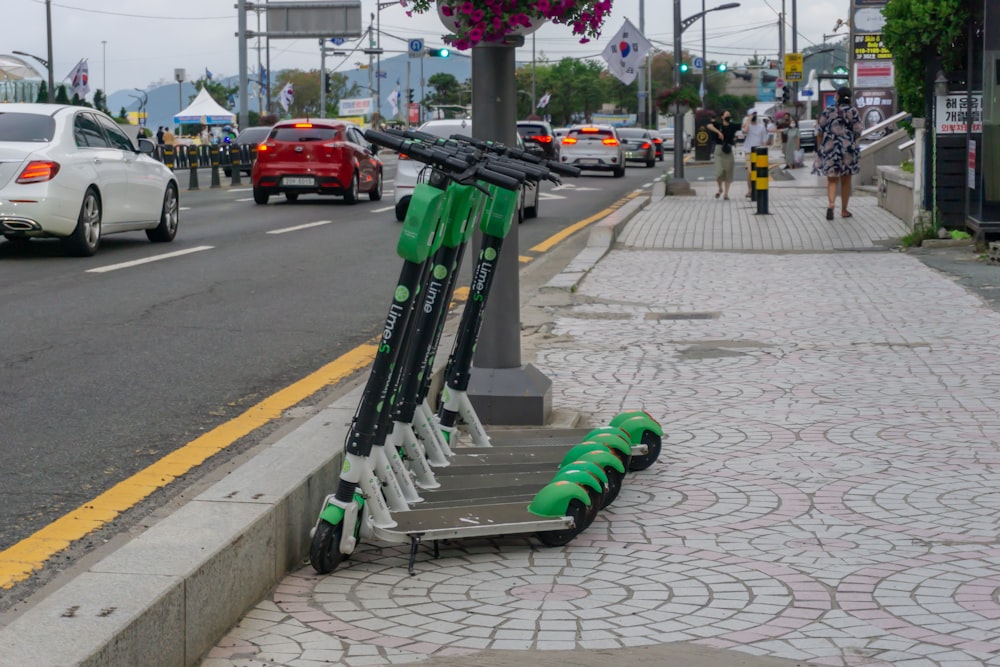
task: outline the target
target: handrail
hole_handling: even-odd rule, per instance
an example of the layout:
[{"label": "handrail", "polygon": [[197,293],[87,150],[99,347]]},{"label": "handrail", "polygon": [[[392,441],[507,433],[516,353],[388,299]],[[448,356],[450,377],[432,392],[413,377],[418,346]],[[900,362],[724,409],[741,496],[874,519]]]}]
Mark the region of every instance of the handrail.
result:
[{"label": "handrail", "polygon": [[911,149],[915,144],[915,139],[909,139],[909,140],[899,144],[897,147],[900,151]]},{"label": "handrail", "polygon": [[872,134],[887,129],[899,121],[908,120],[913,116],[908,112],[900,112],[886,119],[881,122],[866,129],[862,132],[860,138],[863,139]]}]

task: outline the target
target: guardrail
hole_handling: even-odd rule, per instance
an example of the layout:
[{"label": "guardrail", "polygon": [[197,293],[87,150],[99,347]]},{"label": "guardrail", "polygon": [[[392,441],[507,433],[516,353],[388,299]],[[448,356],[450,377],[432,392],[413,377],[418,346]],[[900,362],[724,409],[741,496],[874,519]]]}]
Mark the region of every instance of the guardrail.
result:
[{"label": "guardrail", "polygon": [[226,168],[232,168],[235,156],[239,164],[244,167],[252,165],[256,158],[257,150],[257,145],[243,144],[193,145],[175,144],[173,145],[157,145],[151,156],[173,169],[208,168],[216,165]]}]

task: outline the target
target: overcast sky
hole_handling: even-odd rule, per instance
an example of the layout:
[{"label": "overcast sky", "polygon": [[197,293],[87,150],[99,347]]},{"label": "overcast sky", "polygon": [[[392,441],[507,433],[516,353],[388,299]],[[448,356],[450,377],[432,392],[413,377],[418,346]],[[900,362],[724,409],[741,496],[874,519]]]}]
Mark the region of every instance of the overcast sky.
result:
[{"label": "overcast sky", "polygon": [[[51,0],[54,73],[57,82],[66,77],[81,58],[89,59],[91,89],[144,89],[159,82],[174,82],[174,68],[184,68],[190,80],[203,76],[206,68],[216,77],[236,75],[238,61],[236,0],[141,0],[127,4],[117,0]],[[778,17],[784,3],[788,13],[786,50],[791,52],[791,17],[794,0],[743,0],[740,8],[708,13],[706,45],[709,61],[725,61],[736,67],[755,53],[776,58],[779,48]],[[627,17],[639,28],[641,2],[645,6],[644,34],[658,48],[672,51],[673,29],[673,3],[668,0],[614,0],[614,11],[606,23],[602,39],[581,45],[565,26],[547,25],[535,33],[536,56],[554,60],[569,57],[597,56]],[[18,50],[46,58],[45,0],[2,0],[4,21],[0,21],[0,50],[7,52]],[[428,46],[442,46],[443,28],[435,13],[407,18],[403,8],[394,4],[381,11],[382,49],[404,53],[407,39],[422,38]],[[831,34],[838,19],[848,19],[849,0],[799,0],[798,5],[798,50],[823,43],[823,34]],[[319,53],[317,39],[272,40],[270,49],[271,69],[319,69]],[[683,18],[720,4],[723,0],[682,0],[681,11]],[[701,53],[702,33],[700,21],[683,33],[683,47]],[[356,68],[355,62],[368,59],[360,53],[348,57],[328,59],[328,64],[344,71]],[[377,0],[361,0],[366,27]],[[518,60],[530,60],[532,39],[528,36],[525,47],[519,50]],[[253,39],[248,60],[254,68],[258,59]],[[248,16],[249,29],[257,29],[255,14]],[[359,40],[349,40],[343,49],[355,45]]]}]

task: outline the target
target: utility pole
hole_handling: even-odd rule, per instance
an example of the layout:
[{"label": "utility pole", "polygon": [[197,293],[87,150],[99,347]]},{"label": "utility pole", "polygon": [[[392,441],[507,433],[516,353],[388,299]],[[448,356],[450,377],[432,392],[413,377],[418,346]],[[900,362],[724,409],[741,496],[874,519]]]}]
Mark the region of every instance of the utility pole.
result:
[{"label": "utility pole", "polygon": [[[647,128],[646,107],[645,101],[646,93],[646,75],[645,64],[639,68],[637,90],[638,90],[637,109],[637,119],[639,127]],[[639,5],[639,25],[640,33],[645,34],[645,0],[640,0]]]},{"label": "utility pole", "polygon": [[[701,99],[701,107],[705,108],[705,98],[707,94],[707,58],[706,35],[706,27],[707,21],[703,19],[701,23],[702,39],[702,62]],[[705,0],[702,0],[702,14],[706,13],[705,4]]]},{"label": "utility pole", "polygon": [[[797,0],[792,0],[792,53],[799,53],[797,42]],[[791,98],[793,103],[793,107],[796,111],[796,116],[798,116],[798,109],[797,104],[799,100],[799,81],[795,81],[793,84]]]}]

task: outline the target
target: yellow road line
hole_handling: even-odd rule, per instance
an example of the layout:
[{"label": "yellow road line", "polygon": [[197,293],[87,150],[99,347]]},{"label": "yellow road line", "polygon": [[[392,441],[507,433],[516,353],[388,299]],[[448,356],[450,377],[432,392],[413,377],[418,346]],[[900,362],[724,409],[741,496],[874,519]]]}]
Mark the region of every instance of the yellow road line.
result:
[{"label": "yellow road line", "polygon": [[547,251],[576,232],[602,219],[616,210],[630,200],[641,194],[633,191],[614,204],[593,215],[570,226],[553,235],[529,249],[534,252],[542,253]]},{"label": "yellow road line", "polygon": [[6,589],[27,578],[50,558],[74,541],[103,526],[153,493],[194,468],[248,434],[280,416],[285,411],[323,388],[338,382],[371,363],[375,355],[376,345],[367,342],[348,352],[306,377],[266,398],[233,419],[218,426],[113,487],[0,553],[0,589]]}]

